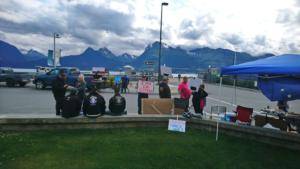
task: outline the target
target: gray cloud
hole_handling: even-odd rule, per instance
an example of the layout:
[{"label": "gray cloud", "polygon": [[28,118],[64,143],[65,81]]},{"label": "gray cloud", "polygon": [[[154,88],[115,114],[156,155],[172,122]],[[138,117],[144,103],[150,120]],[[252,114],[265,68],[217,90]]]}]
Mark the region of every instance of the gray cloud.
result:
[{"label": "gray cloud", "polygon": [[0,29],[3,31],[12,33],[25,34],[29,33],[38,34],[42,34],[48,36],[52,35],[54,31],[55,32],[61,33],[66,31],[66,28],[61,24],[57,21],[55,19],[47,18],[41,17],[43,18],[39,18],[39,20],[32,22],[34,21],[31,21],[19,23],[0,18]]},{"label": "gray cloud", "polygon": [[283,10],[279,10],[278,13],[276,20],[277,23],[287,23],[291,22],[291,21],[293,17],[293,12],[291,10],[287,9],[281,9]]},{"label": "gray cloud", "polygon": [[134,15],[132,14],[126,14],[110,9],[105,8],[100,6],[98,7],[90,5],[86,5],[78,4],[77,5],[70,7],[69,6],[68,17],[68,26],[70,29],[81,28],[91,29],[98,30],[103,30],[115,33],[116,34],[122,36],[127,36],[131,35],[132,29],[132,24],[134,20]]},{"label": "gray cloud", "polygon": [[255,39],[254,43],[261,46],[265,46],[266,44],[266,36],[262,35],[257,35],[255,38]]},{"label": "gray cloud", "polygon": [[202,34],[203,33],[199,30],[193,29],[189,30],[185,30],[181,33],[181,37],[186,38],[184,39],[196,40],[200,38]]},{"label": "gray cloud", "polygon": [[204,35],[207,35],[213,31],[212,26],[213,23],[214,25],[214,20],[210,15],[206,15],[204,16],[198,17],[195,22],[191,20],[183,20],[180,25],[180,36],[186,39],[195,40],[199,39],[200,38]]},{"label": "gray cloud", "polygon": [[224,40],[233,45],[238,45],[243,43],[244,41],[239,35],[235,34],[223,34],[222,37]]},{"label": "gray cloud", "polygon": [[[131,27],[134,19],[134,14],[126,14],[110,9],[105,8],[101,6],[84,5],[80,4],[75,5],[71,5],[60,3],[60,8],[64,9],[67,15],[63,16],[57,16],[54,14],[46,14],[43,16],[38,16],[35,20],[31,20],[16,22],[9,20],[9,18],[0,17],[0,30],[11,33],[24,34],[41,34],[47,36],[51,36],[55,32],[62,34],[69,34],[88,43],[92,45],[98,44],[99,40],[101,37],[101,33],[106,32],[110,32],[115,34],[119,36],[128,36],[132,35],[135,30]],[[8,13],[18,12],[10,3],[2,3],[0,9],[0,11]],[[19,4],[13,1],[18,8],[19,12],[22,12],[23,7]]]}]

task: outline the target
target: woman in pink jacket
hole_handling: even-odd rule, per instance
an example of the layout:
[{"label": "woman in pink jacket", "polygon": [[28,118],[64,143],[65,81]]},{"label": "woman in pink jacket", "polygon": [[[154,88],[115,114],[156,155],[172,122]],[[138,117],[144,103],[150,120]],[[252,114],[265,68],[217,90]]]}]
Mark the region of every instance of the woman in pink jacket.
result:
[{"label": "woman in pink jacket", "polygon": [[187,113],[189,104],[189,99],[192,93],[192,92],[189,88],[188,82],[188,78],[187,77],[183,77],[183,82],[180,83],[178,87],[178,90],[180,94],[180,98],[184,101],[185,101],[186,104],[186,108],[185,110]]}]

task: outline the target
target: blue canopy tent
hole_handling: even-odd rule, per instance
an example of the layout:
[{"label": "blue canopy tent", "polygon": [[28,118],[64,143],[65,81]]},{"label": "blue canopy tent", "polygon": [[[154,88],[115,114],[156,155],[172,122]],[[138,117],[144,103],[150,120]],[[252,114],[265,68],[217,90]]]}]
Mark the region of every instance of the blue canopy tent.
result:
[{"label": "blue canopy tent", "polygon": [[244,63],[237,65],[233,65],[228,67],[222,68],[221,72],[221,76],[224,75],[231,75],[252,74],[256,74],[259,76],[258,81],[258,86],[262,92],[266,97],[272,101],[287,100],[293,100],[300,99],[300,55],[292,54],[286,54],[284,55],[275,56],[250,62]]},{"label": "blue canopy tent", "polygon": [[[225,67],[221,69],[220,83],[219,92],[219,98],[220,98],[222,83],[222,75],[232,75],[253,74],[258,75],[258,86],[261,90],[264,95],[272,101],[283,100],[293,100],[300,99],[300,55],[292,54],[285,54],[283,55],[275,56],[266,58],[231,66]],[[218,140],[218,121],[217,123],[216,140]]]},{"label": "blue canopy tent", "polygon": [[268,75],[289,75],[293,76],[296,75],[300,75],[300,55],[292,54],[285,54],[283,55],[275,56],[244,63],[223,68],[222,67],[221,74],[222,75],[232,75],[247,74]]},{"label": "blue canopy tent", "polygon": [[288,101],[300,99],[300,77],[259,77],[258,80],[258,87],[267,98],[272,101],[281,101],[285,100]]}]

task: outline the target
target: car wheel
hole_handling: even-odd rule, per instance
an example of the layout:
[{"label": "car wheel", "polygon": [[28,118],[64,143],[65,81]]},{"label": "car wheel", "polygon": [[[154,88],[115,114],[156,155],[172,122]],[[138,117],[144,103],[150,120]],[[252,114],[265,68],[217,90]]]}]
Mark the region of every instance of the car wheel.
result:
[{"label": "car wheel", "polygon": [[22,87],[24,87],[26,84],[26,82],[19,82],[19,86]]},{"label": "car wheel", "polygon": [[9,87],[14,87],[15,85],[15,83],[13,79],[7,79],[6,81],[6,85]]},{"label": "car wheel", "polygon": [[36,89],[41,89],[39,90],[44,89],[46,88],[46,87],[44,83],[45,82],[43,82],[39,80],[40,81],[37,81],[35,85]]}]

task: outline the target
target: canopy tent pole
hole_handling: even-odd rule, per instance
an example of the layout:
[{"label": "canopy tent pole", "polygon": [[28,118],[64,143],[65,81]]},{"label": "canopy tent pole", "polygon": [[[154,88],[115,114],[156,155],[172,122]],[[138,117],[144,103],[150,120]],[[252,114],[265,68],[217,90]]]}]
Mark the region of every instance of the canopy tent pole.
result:
[{"label": "canopy tent pole", "polygon": [[[216,141],[218,141],[219,127],[219,118],[218,120],[219,116],[220,107],[221,106],[217,105],[217,109],[218,115],[217,121],[216,136]],[[219,100],[221,100],[221,96],[222,82],[222,76],[220,76],[220,81],[218,94],[219,96],[218,95]]]},{"label": "canopy tent pole", "polygon": [[[234,76],[233,87],[234,85],[234,95],[232,101],[232,108],[233,110],[235,106],[233,105],[236,105],[236,100],[237,92],[236,88],[237,76]],[[233,65],[236,65],[236,60],[237,58],[236,51],[235,49],[235,54],[234,58]]]}]

